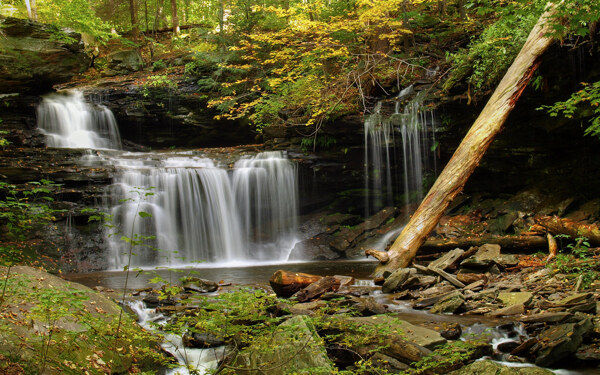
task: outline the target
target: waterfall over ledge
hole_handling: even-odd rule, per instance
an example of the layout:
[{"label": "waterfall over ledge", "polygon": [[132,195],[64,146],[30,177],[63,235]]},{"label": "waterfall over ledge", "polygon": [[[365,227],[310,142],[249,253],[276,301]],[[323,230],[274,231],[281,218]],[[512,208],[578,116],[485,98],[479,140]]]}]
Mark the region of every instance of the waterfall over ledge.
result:
[{"label": "waterfall over ledge", "polygon": [[112,112],[105,107],[89,105],[79,91],[47,95],[38,108],[38,128],[46,134],[48,147],[105,149],[90,153],[79,161],[88,164],[100,163],[114,167],[113,183],[108,189],[102,208],[109,218],[106,239],[109,269],[121,269],[125,266],[136,267],[180,266],[202,262],[230,265],[263,262],[285,262],[295,243],[298,211],[297,166],[282,152],[264,152],[240,158],[229,168],[197,152],[161,152],[139,153],[117,151],[122,147],[119,132]]}]

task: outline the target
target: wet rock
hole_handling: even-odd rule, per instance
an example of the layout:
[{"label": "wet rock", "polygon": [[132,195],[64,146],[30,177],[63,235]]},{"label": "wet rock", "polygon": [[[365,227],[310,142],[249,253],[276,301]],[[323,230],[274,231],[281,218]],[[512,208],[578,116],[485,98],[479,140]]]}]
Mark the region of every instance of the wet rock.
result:
[{"label": "wet rock", "polygon": [[327,292],[333,291],[337,291],[340,285],[340,281],[332,276],[328,276],[322,278],[319,280],[312,283],[303,289],[302,289],[295,293],[292,297],[301,302],[305,302],[317,298],[323,294]]},{"label": "wet rock", "polygon": [[500,292],[497,297],[504,305],[509,306],[521,304],[526,305],[530,303],[532,299],[533,295],[531,292]]},{"label": "wet rock", "polygon": [[354,297],[351,298],[352,304],[352,308],[356,311],[362,316],[370,316],[375,315],[384,314],[388,312],[387,306],[378,302],[372,297],[364,298],[358,298]]},{"label": "wet rock", "polygon": [[357,226],[348,228],[343,227],[339,232],[335,233],[335,239],[330,242],[330,246],[337,251],[343,252],[349,249],[354,242],[360,240],[358,237],[368,231],[378,228],[397,213],[397,209],[393,207],[386,207]]},{"label": "wet rock", "polygon": [[582,345],[577,351],[575,355],[579,359],[585,361],[600,361],[600,348],[597,343],[596,344]]},{"label": "wet rock", "polygon": [[543,331],[538,337],[537,347],[531,350],[537,350],[537,356],[535,360],[536,365],[543,367],[548,367],[557,362],[576,352],[584,337],[592,331],[593,325],[590,318],[582,320],[578,323],[569,323],[551,327]]},{"label": "wet rock", "polygon": [[536,338],[530,338],[524,341],[514,349],[512,350],[510,354],[516,356],[529,356],[531,348],[532,348],[538,343],[538,339]]},{"label": "wet rock", "polygon": [[464,305],[465,299],[463,295],[460,291],[455,291],[446,296],[442,298],[431,308],[430,312],[434,314],[447,313],[454,313],[458,311]]},{"label": "wet rock", "polygon": [[440,283],[440,284],[424,290],[419,293],[419,296],[423,298],[429,298],[446,294],[455,290],[457,289],[453,286],[449,285]]},{"label": "wet rock", "polygon": [[413,268],[400,268],[391,273],[385,280],[382,289],[382,293],[390,293],[400,289],[403,283],[407,281],[410,276],[416,274],[416,270]]},{"label": "wet rock", "polygon": [[173,305],[176,303],[174,299],[170,296],[166,298],[165,298],[157,292],[155,291],[154,291],[144,296],[143,301],[147,306],[152,308],[157,307],[163,305]]},{"label": "wet rock", "polygon": [[551,371],[545,369],[532,367],[510,367],[499,364],[490,360],[484,360],[478,361],[448,374],[452,375],[553,375]]},{"label": "wet rock", "polygon": [[259,368],[269,368],[269,375],[283,375],[291,372],[304,370],[327,373],[333,371],[333,367],[325,349],[320,343],[321,339],[310,321],[301,316],[295,316],[280,325],[273,335],[267,338],[259,338],[247,350],[242,352],[236,357],[233,367],[239,369],[235,373],[257,375],[265,372]]},{"label": "wet rock", "polygon": [[515,349],[521,344],[517,341],[505,341],[497,345],[497,350],[503,353],[510,353]]},{"label": "wet rock", "polygon": [[462,333],[462,329],[459,323],[444,323],[442,324],[442,328],[440,331],[440,335],[444,338],[448,340],[457,340],[461,337]]},{"label": "wet rock", "polygon": [[290,253],[289,260],[333,260],[341,258],[341,254],[332,250],[329,244],[333,241],[333,236],[326,234],[320,234],[318,236],[301,241],[296,244]]},{"label": "wet rock", "polygon": [[314,311],[323,308],[327,307],[327,301],[314,301],[296,304],[289,307],[289,311],[290,311],[292,315],[314,315]]},{"label": "wet rock", "polygon": [[400,373],[404,371],[409,369],[408,365],[401,362],[390,356],[386,355],[382,353],[375,353],[370,359],[375,367],[385,369],[394,373]]},{"label": "wet rock", "polygon": [[213,334],[209,333],[191,333],[193,334],[186,333],[183,337],[183,342],[186,347],[206,349],[207,348],[213,348],[225,345],[225,341]]},{"label": "wet rock", "polygon": [[199,293],[209,293],[214,292],[218,290],[218,283],[212,281],[194,277],[187,277],[182,280],[183,284],[183,288],[188,291],[191,291]]}]

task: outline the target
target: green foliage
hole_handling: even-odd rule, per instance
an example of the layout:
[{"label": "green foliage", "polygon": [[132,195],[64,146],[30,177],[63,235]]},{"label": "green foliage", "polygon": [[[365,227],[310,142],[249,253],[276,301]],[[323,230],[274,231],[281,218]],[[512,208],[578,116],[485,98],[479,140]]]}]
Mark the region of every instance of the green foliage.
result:
[{"label": "green foliage", "polygon": [[451,341],[441,347],[437,348],[431,354],[424,357],[419,361],[410,366],[416,369],[404,374],[423,374],[438,373],[438,371],[449,368],[473,359],[478,350],[480,343],[467,341]]},{"label": "green foliage", "polygon": [[171,92],[177,88],[177,83],[168,77],[168,75],[156,75],[152,76],[149,76],[146,82],[142,86],[141,92],[144,97],[148,97],[154,94],[165,92]]},{"label": "green foliage", "polygon": [[[333,146],[337,144],[337,139],[333,137],[327,136],[315,136],[313,137],[306,137],[302,138],[301,143],[301,148],[303,152],[306,152],[318,150],[330,150]],[[316,143],[314,142],[316,138]]]},{"label": "green foliage", "polygon": [[543,10],[539,0],[532,5],[523,7],[524,8],[512,7],[500,9],[503,14],[500,19],[485,29],[481,35],[474,38],[467,49],[463,49],[455,53],[449,54],[448,58],[453,67],[451,75],[444,86],[444,90],[449,90],[457,83],[465,79],[475,94],[494,87],[500,80],[520,50]]},{"label": "green foliage", "polygon": [[561,234],[554,237],[560,241],[561,247],[561,252],[554,258],[553,263],[549,264],[549,267],[561,273],[580,278],[584,288],[589,287],[593,281],[600,278],[597,269],[597,261],[586,237],[581,237],[575,238],[575,242],[571,241],[568,235]]},{"label": "green foliage", "polygon": [[583,88],[572,94],[570,98],[565,101],[555,103],[551,106],[543,106],[538,109],[547,111],[552,117],[556,117],[562,115],[568,118],[583,117],[591,117],[586,126],[584,134],[600,137],[600,81],[591,84],[582,83]]}]

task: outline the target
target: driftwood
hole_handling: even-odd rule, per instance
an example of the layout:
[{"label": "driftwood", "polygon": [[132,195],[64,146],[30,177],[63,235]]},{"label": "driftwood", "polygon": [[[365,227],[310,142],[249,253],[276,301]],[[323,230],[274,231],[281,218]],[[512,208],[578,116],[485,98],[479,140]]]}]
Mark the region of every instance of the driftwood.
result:
[{"label": "driftwood", "polygon": [[495,137],[501,130],[507,118],[541,62],[540,57],[555,40],[549,35],[551,30],[546,21],[553,15],[554,8],[550,2],[549,7],[540,18],[529,35],[525,44],[489,100],[485,107],[422,202],[392,246],[389,251],[389,262],[379,265],[374,273],[375,277],[382,276],[384,272],[406,267],[412,262],[419,248],[426,240],[451,202],[462,190],[469,177],[477,166]]},{"label": "driftwood", "polygon": [[367,249],[366,251],[365,249],[365,253],[366,257],[371,256],[377,259],[380,263],[385,263],[389,261],[389,257],[387,253],[387,252],[374,249]]},{"label": "driftwood", "polygon": [[550,233],[554,235],[563,234],[570,236],[573,240],[584,236],[590,244],[600,246],[600,227],[595,224],[585,224],[568,219],[555,216],[542,216],[534,218],[536,224],[546,229]]},{"label": "driftwood", "polygon": [[546,260],[548,262],[557,256],[558,252],[558,245],[556,240],[552,234],[548,233],[547,232],[547,237],[549,254]]},{"label": "driftwood", "polygon": [[419,249],[429,251],[449,250],[457,248],[467,249],[473,246],[481,246],[485,244],[498,244],[504,249],[541,249],[547,247],[547,240],[541,236],[499,236],[487,235],[489,236],[473,237],[463,237],[448,239],[431,239],[424,242]]},{"label": "driftwood", "polygon": [[272,275],[269,281],[272,288],[279,297],[288,298],[298,291],[323,278],[323,276],[279,270]]}]

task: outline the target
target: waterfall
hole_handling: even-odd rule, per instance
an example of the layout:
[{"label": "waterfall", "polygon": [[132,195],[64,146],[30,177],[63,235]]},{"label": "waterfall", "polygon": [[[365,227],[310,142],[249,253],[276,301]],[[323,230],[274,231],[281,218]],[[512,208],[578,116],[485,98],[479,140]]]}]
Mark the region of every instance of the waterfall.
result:
[{"label": "waterfall", "polygon": [[37,109],[37,120],[38,128],[45,134],[48,147],[67,148],[119,149],[121,149],[121,140],[114,115],[109,109],[101,105],[93,106],[86,102],[81,91],[70,91],[62,93],[56,93],[45,96]]},{"label": "waterfall", "polygon": [[[246,263],[258,261],[285,261],[295,242],[295,232],[297,212],[297,182],[295,166],[280,152],[268,152],[237,160],[232,171],[218,166],[210,159],[188,155],[129,154],[113,162],[119,169],[109,195],[108,209],[120,234],[110,236],[112,268],[120,268],[128,264],[129,244],[120,236],[132,237],[136,235],[151,237],[144,239],[145,246],[134,248],[131,265],[140,267],[184,265],[199,261],[214,263]],[[151,215],[147,217],[138,216],[140,211]]]},{"label": "waterfall", "polygon": [[[420,92],[415,95],[413,87],[409,86],[400,92],[394,103],[393,113],[389,114],[385,113],[383,102],[377,102],[373,113],[365,118],[364,126],[365,154],[365,209],[367,217],[385,206],[397,205],[400,201],[397,196],[402,192],[404,196],[402,203],[406,204],[422,200],[424,179],[427,172],[435,172],[435,154],[432,149],[435,144],[435,135],[436,121],[434,112],[423,105],[426,93]],[[412,100],[407,103],[401,112],[401,103],[410,96],[414,96]],[[402,168],[398,168],[399,163],[403,164]]]}]

